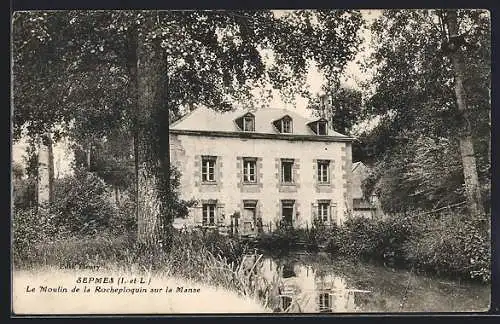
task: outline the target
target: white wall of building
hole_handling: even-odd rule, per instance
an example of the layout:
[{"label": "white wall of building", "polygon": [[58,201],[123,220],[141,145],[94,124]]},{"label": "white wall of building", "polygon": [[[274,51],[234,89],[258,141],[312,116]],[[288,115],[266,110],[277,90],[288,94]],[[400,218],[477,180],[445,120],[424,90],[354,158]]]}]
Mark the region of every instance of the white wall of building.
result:
[{"label": "white wall of building", "polygon": [[[313,215],[313,203],[320,199],[328,199],[337,206],[337,223],[343,222],[352,203],[350,196],[351,161],[351,144],[344,142],[331,142],[299,141],[268,139],[248,139],[191,135],[171,134],[171,162],[177,166],[182,174],[180,191],[184,199],[192,199],[203,200],[216,199],[224,205],[221,211],[225,214],[224,223],[228,225],[230,221],[229,216],[236,211],[241,211],[243,200],[258,200],[259,204],[257,214],[261,214],[264,226],[271,222],[273,226],[280,217],[280,200],[291,199],[296,201],[298,214],[297,218],[294,222],[294,226],[301,227],[311,226]],[[239,186],[241,173],[238,157],[253,157],[262,158],[261,164],[257,171],[262,185],[257,192],[243,192]],[[280,158],[293,158],[299,165],[296,192],[279,192],[279,162]],[[212,187],[201,185],[201,169],[199,161],[201,155],[217,155],[220,169],[220,185]],[[315,180],[315,159],[327,159],[332,161],[330,170],[331,192],[317,192]],[[193,209],[190,219],[197,217],[201,220],[201,208]]]}]

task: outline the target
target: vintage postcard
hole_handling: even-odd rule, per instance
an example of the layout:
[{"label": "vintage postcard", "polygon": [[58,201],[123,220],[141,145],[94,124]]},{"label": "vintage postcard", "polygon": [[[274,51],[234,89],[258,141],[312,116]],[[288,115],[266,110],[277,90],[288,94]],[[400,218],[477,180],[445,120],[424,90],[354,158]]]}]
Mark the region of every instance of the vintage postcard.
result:
[{"label": "vintage postcard", "polygon": [[491,116],[491,36],[490,11],[481,9],[327,9],[318,10],[108,10],[14,11],[11,21],[12,75],[12,246],[12,315],[191,314],[453,312],[484,312],[490,310],[491,276]]}]

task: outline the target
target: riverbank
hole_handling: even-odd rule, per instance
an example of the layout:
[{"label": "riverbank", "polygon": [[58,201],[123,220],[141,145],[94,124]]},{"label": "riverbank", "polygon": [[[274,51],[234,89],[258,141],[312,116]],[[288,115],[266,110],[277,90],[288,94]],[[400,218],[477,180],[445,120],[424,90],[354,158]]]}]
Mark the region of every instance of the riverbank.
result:
[{"label": "riverbank", "polygon": [[349,219],[342,227],[332,226],[314,226],[308,229],[282,228],[273,233],[265,233],[251,241],[254,246],[277,256],[293,251],[326,252],[332,257],[341,257],[372,262],[395,268],[416,270],[429,274],[488,283],[491,279],[491,254],[489,222],[471,219],[465,215],[444,213],[421,219],[408,214],[379,220],[360,218]]},{"label": "riverbank", "polygon": [[[114,277],[114,282],[107,281],[101,290],[95,291],[95,281],[91,283],[93,292],[98,293],[101,303],[86,305],[93,312],[106,312],[101,305],[109,302],[111,296],[121,296],[113,309],[118,310],[134,300],[141,292],[134,294],[128,289],[119,294],[117,289],[125,288],[135,289],[135,286],[115,286],[121,277],[152,278],[153,284],[147,284],[141,288],[164,288],[159,294],[152,294],[152,303],[144,306],[137,304],[126,310],[133,313],[145,309],[152,312],[191,312],[194,306],[187,299],[171,300],[168,304],[161,304],[163,297],[174,296],[178,286],[203,291],[205,295],[191,296],[189,300],[203,301],[224,298],[230,306],[233,301],[235,307],[216,304],[217,310],[205,304],[202,312],[237,312],[244,308],[246,312],[303,312],[308,309],[312,312],[320,312],[316,304],[287,310],[287,302],[280,297],[292,280],[296,283],[308,285],[303,291],[309,292],[316,291],[313,296],[303,294],[292,298],[294,307],[303,300],[315,301],[322,290],[317,285],[326,283],[339,303],[330,305],[330,312],[387,312],[410,311],[485,311],[489,304],[489,286],[422,275],[410,270],[403,270],[381,266],[342,256],[315,252],[304,254],[289,253],[278,256],[264,254],[257,266],[242,263],[242,255],[254,253],[254,249],[244,241],[210,233],[173,233],[173,249],[149,251],[136,245],[131,238],[106,236],[84,237],[74,237],[42,242],[34,245],[21,256],[17,254],[14,261],[17,294],[25,299],[17,301],[25,306],[35,302],[32,295],[23,290],[31,283],[39,289],[40,283],[36,280],[49,280],[57,291],[58,282],[66,282],[65,287],[69,290],[76,284],[85,285],[84,280],[76,281],[90,271],[94,277]],[[55,298],[54,307],[60,302],[57,295],[47,294],[48,299]],[[166,293],[169,286],[173,294]],[[76,294],[73,299],[78,304]],[[69,308],[68,313],[76,310]]]}]

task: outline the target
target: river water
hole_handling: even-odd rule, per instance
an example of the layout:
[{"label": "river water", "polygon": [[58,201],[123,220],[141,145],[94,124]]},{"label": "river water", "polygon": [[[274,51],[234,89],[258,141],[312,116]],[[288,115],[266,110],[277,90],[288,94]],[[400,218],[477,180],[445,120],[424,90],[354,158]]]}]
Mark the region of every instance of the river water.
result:
[{"label": "river water", "polygon": [[379,265],[341,260],[335,260],[323,254],[294,254],[284,257],[262,257],[257,268],[260,276],[268,288],[267,295],[268,304],[275,312],[304,313],[397,312],[483,312],[489,310],[491,289],[489,285],[465,281],[446,279],[418,274],[410,270],[394,269]]}]

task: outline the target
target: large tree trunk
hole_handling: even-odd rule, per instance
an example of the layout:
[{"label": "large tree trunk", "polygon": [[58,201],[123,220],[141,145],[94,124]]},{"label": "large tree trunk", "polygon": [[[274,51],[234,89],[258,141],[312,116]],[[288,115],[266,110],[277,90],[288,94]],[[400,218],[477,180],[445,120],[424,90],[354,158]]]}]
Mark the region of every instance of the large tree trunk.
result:
[{"label": "large tree trunk", "polygon": [[138,241],[151,246],[157,246],[165,243],[164,231],[167,225],[167,220],[165,212],[166,199],[164,189],[168,189],[168,173],[164,167],[169,164],[164,151],[169,145],[165,146],[165,137],[168,145],[168,110],[166,104],[166,55],[159,45],[150,40],[146,40],[143,34],[137,33],[137,68],[136,72],[137,84],[137,108],[135,140],[136,157]]},{"label": "large tree trunk", "polygon": [[53,145],[52,140],[49,134],[44,134],[40,139],[39,145],[38,158],[38,183],[37,188],[38,204],[38,208],[45,208],[50,205],[53,201],[53,189],[54,173],[53,150]]},{"label": "large tree trunk", "polygon": [[456,10],[447,10],[447,23],[450,41],[449,43],[450,53],[450,57],[453,67],[455,75],[455,92],[458,110],[461,117],[462,127],[459,137],[460,148],[465,182],[465,187],[468,204],[470,211],[473,216],[481,217],[484,213],[478,176],[473,141],[466,95],[463,83],[465,70],[462,52],[458,37],[457,14]]}]

